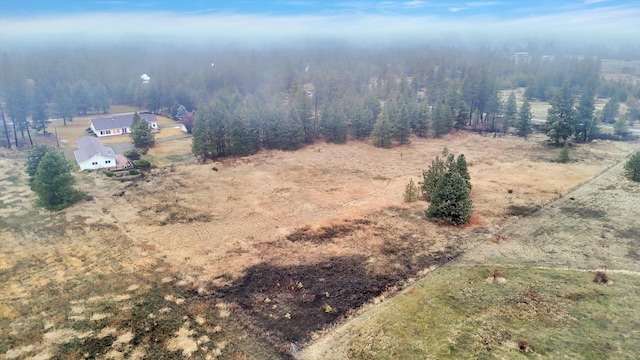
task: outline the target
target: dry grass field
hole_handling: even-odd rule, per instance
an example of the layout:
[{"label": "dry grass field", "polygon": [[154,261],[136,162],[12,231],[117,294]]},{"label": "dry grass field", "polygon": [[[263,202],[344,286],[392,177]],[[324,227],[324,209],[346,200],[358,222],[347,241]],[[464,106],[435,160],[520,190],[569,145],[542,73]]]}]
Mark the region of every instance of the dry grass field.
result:
[{"label": "dry grass field", "polygon": [[[358,312],[363,305],[377,303],[436,267],[444,265],[505,229],[506,224],[562,196],[626,156],[636,144],[605,141],[574,147],[570,164],[557,163],[559,149],[547,146],[542,137],[523,139],[457,132],[440,139],[414,139],[410,145],[382,150],[360,141],[338,146],[320,143],[295,152],[265,151],[252,156],[201,165],[188,156],[188,139],[163,141],[148,154],[159,166],[135,181],[106,177],[101,172],[77,173],[78,185],[93,198],[54,215],[33,208],[18,152],[3,153],[0,164],[3,170],[1,207],[2,251],[0,255],[0,280],[5,285],[0,292],[0,353],[7,358],[81,358],[88,354],[98,358],[135,358],[189,355],[196,358],[267,358],[288,356],[292,343],[302,347],[315,335]],[[472,179],[475,214],[471,224],[462,228],[441,226],[424,219],[425,202],[403,204],[401,195],[408,180],[420,181],[421,172],[445,146],[452,152],[466,154]]]},{"label": "dry grass field", "polygon": [[[499,234],[469,250],[454,263],[436,270],[386,303],[366,309],[362,314],[305,349],[304,359],[373,359],[402,358],[447,359],[516,358],[634,359],[640,351],[640,306],[638,302],[638,289],[640,285],[640,228],[637,223],[640,216],[640,186],[623,177],[621,163],[559,199],[551,202],[532,215],[506,222]],[[594,273],[604,271],[610,281],[605,284],[595,283]]]}]

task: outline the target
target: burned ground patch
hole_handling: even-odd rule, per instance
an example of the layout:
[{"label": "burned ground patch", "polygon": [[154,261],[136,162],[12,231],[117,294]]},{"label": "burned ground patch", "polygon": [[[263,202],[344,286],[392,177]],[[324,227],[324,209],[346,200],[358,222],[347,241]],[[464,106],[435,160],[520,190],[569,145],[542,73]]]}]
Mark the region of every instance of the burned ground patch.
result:
[{"label": "burned ground patch", "polygon": [[268,342],[281,352],[283,356],[288,356],[291,343],[303,343],[309,340],[313,333],[333,325],[354,313],[360,307],[376,298],[402,286],[409,277],[415,276],[417,272],[431,265],[444,263],[458,256],[459,252],[452,248],[430,254],[414,255],[416,249],[408,246],[390,250],[398,246],[390,242],[385,245],[388,262],[382,271],[369,266],[371,258],[360,256],[333,257],[315,264],[288,266],[279,266],[267,263],[262,263],[248,269],[245,276],[236,280],[229,286],[216,289],[216,295],[229,302],[240,320],[252,333]]}]

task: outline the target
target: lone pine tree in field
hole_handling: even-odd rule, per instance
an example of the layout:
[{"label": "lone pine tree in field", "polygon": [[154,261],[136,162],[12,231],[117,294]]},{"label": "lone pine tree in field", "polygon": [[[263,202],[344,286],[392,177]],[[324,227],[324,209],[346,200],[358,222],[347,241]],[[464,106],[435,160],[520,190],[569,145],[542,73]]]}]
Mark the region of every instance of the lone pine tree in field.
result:
[{"label": "lone pine tree in field", "polygon": [[423,181],[421,184],[421,189],[426,200],[431,202],[426,212],[427,216],[440,219],[447,223],[455,225],[460,225],[468,222],[471,218],[473,210],[472,201],[470,197],[470,193],[472,188],[465,158],[461,153],[456,160],[454,155],[443,152],[443,156],[447,156],[446,162],[436,156],[429,169],[423,172]]},{"label": "lone pine tree in field", "polygon": [[37,204],[51,211],[57,211],[65,208],[80,200],[84,197],[85,193],[73,187],[75,179],[71,173],[72,167],[61,152],[47,151],[39,162],[32,185],[32,188],[38,196]]},{"label": "lone pine tree in field", "polygon": [[626,176],[630,179],[634,181],[640,182],[640,152],[637,152],[632,155],[630,159],[626,162],[624,167]]},{"label": "lone pine tree in field", "polygon": [[437,218],[447,223],[454,225],[461,225],[470,221],[473,210],[470,194],[471,190],[466,180],[457,171],[453,170],[445,173],[440,180],[436,189],[432,197],[431,203],[426,211],[427,216]]}]

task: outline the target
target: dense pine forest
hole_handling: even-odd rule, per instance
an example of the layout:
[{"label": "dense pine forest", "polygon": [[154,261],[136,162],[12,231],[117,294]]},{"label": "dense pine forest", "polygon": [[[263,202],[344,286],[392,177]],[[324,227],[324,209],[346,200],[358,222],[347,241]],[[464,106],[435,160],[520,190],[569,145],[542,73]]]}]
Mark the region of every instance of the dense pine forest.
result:
[{"label": "dense pine forest", "polygon": [[[519,122],[532,114],[517,110],[514,99],[504,100],[500,91],[525,87],[527,100],[567,102],[570,109],[580,98],[591,99],[573,119],[574,124],[568,133],[551,132],[550,138],[557,141],[572,136],[583,142],[592,138],[586,126],[594,120],[593,97],[611,98],[613,103],[597,120],[613,123],[620,103],[628,103],[626,119],[632,121],[640,117],[636,99],[640,97],[640,85],[622,80],[602,79],[599,74],[601,59],[597,56],[573,55],[539,46],[487,48],[474,48],[439,45],[401,45],[376,48],[329,42],[322,42],[291,46],[240,47],[236,46],[191,46],[149,41],[113,44],[70,44],[59,46],[19,47],[2,53],[0,87],[5,124],[0,130],[4,144],[12,142],[21,144],[30,131],[46,133],[50,118],[62,119],[65,123],[81,115],[109,113],[113,104],[134,106],[140,110],[166,115],[182,122],[193,136],[193,154],[206,158],[248,155],[264,148],[292,150],[320,140],[340,144],[351,139],[371,139],[376,146],[388,147],[409,142],[411,136],[439,137],[455,129],[470,128],[481,131],[507,131],[511,126],[526,137],[529,129],[519,127]],[[631,74],[640,69],[627,69]]]}]

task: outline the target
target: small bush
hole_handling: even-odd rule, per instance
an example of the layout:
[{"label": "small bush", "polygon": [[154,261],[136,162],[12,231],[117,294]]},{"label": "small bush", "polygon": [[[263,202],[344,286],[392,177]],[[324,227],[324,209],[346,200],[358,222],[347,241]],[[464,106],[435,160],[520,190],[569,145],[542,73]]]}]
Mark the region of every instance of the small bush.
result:
[{"label": "small bush", "polygon": [[104,174],[108,177],[112,177],[116,175],[114,172],[110,171],[104,171]]},{"label": "small bush", "polygon": [[131,160],[139,160],[140,158],[140,154],[137,149],[133,149],[125,151],[124,155]]},{"label": "small bush", "polygon": [[151,163],[147,160],[146,160],[142,159],[144,160],[139,160],[134,163],[136,168],[144,169],[148,169],[151,167]]},{"label": "small bush", "polygon": [[595,274],[593,281],[600,284],[606,284],[610,282],[610,279],[606,273],[601,271],[597,271]]},{"label": "small bush", "polygon": [[533,348],[531,344],[527,341],[523,339],[519,339],[517,343],[518,347],[518,349],[522,352],[526,353],[533,352]]},{"label": "small bush", "polygon": [[128,172],[129,175],[138,175],[140,174],[139,170],[135,169],[130,169]]},{"label": "small bush", "polygon": [[560,162],[565,163],[567,163],[570,159],[570,150],[569,146],[567,142],[566,141],[563,147],[560,152],[559,157]]},{"label": "small bush", "polygon": [[146,148],[141,149],[139,152],[141,155],[146,155],[148,151],[148,149]]},{"label": "small bush", "polygon": [[404,201],[407,202],[413,202],[417,200],[418,200],[418,189],[411,178],[408,184],[406,185],[404,195]]}]

